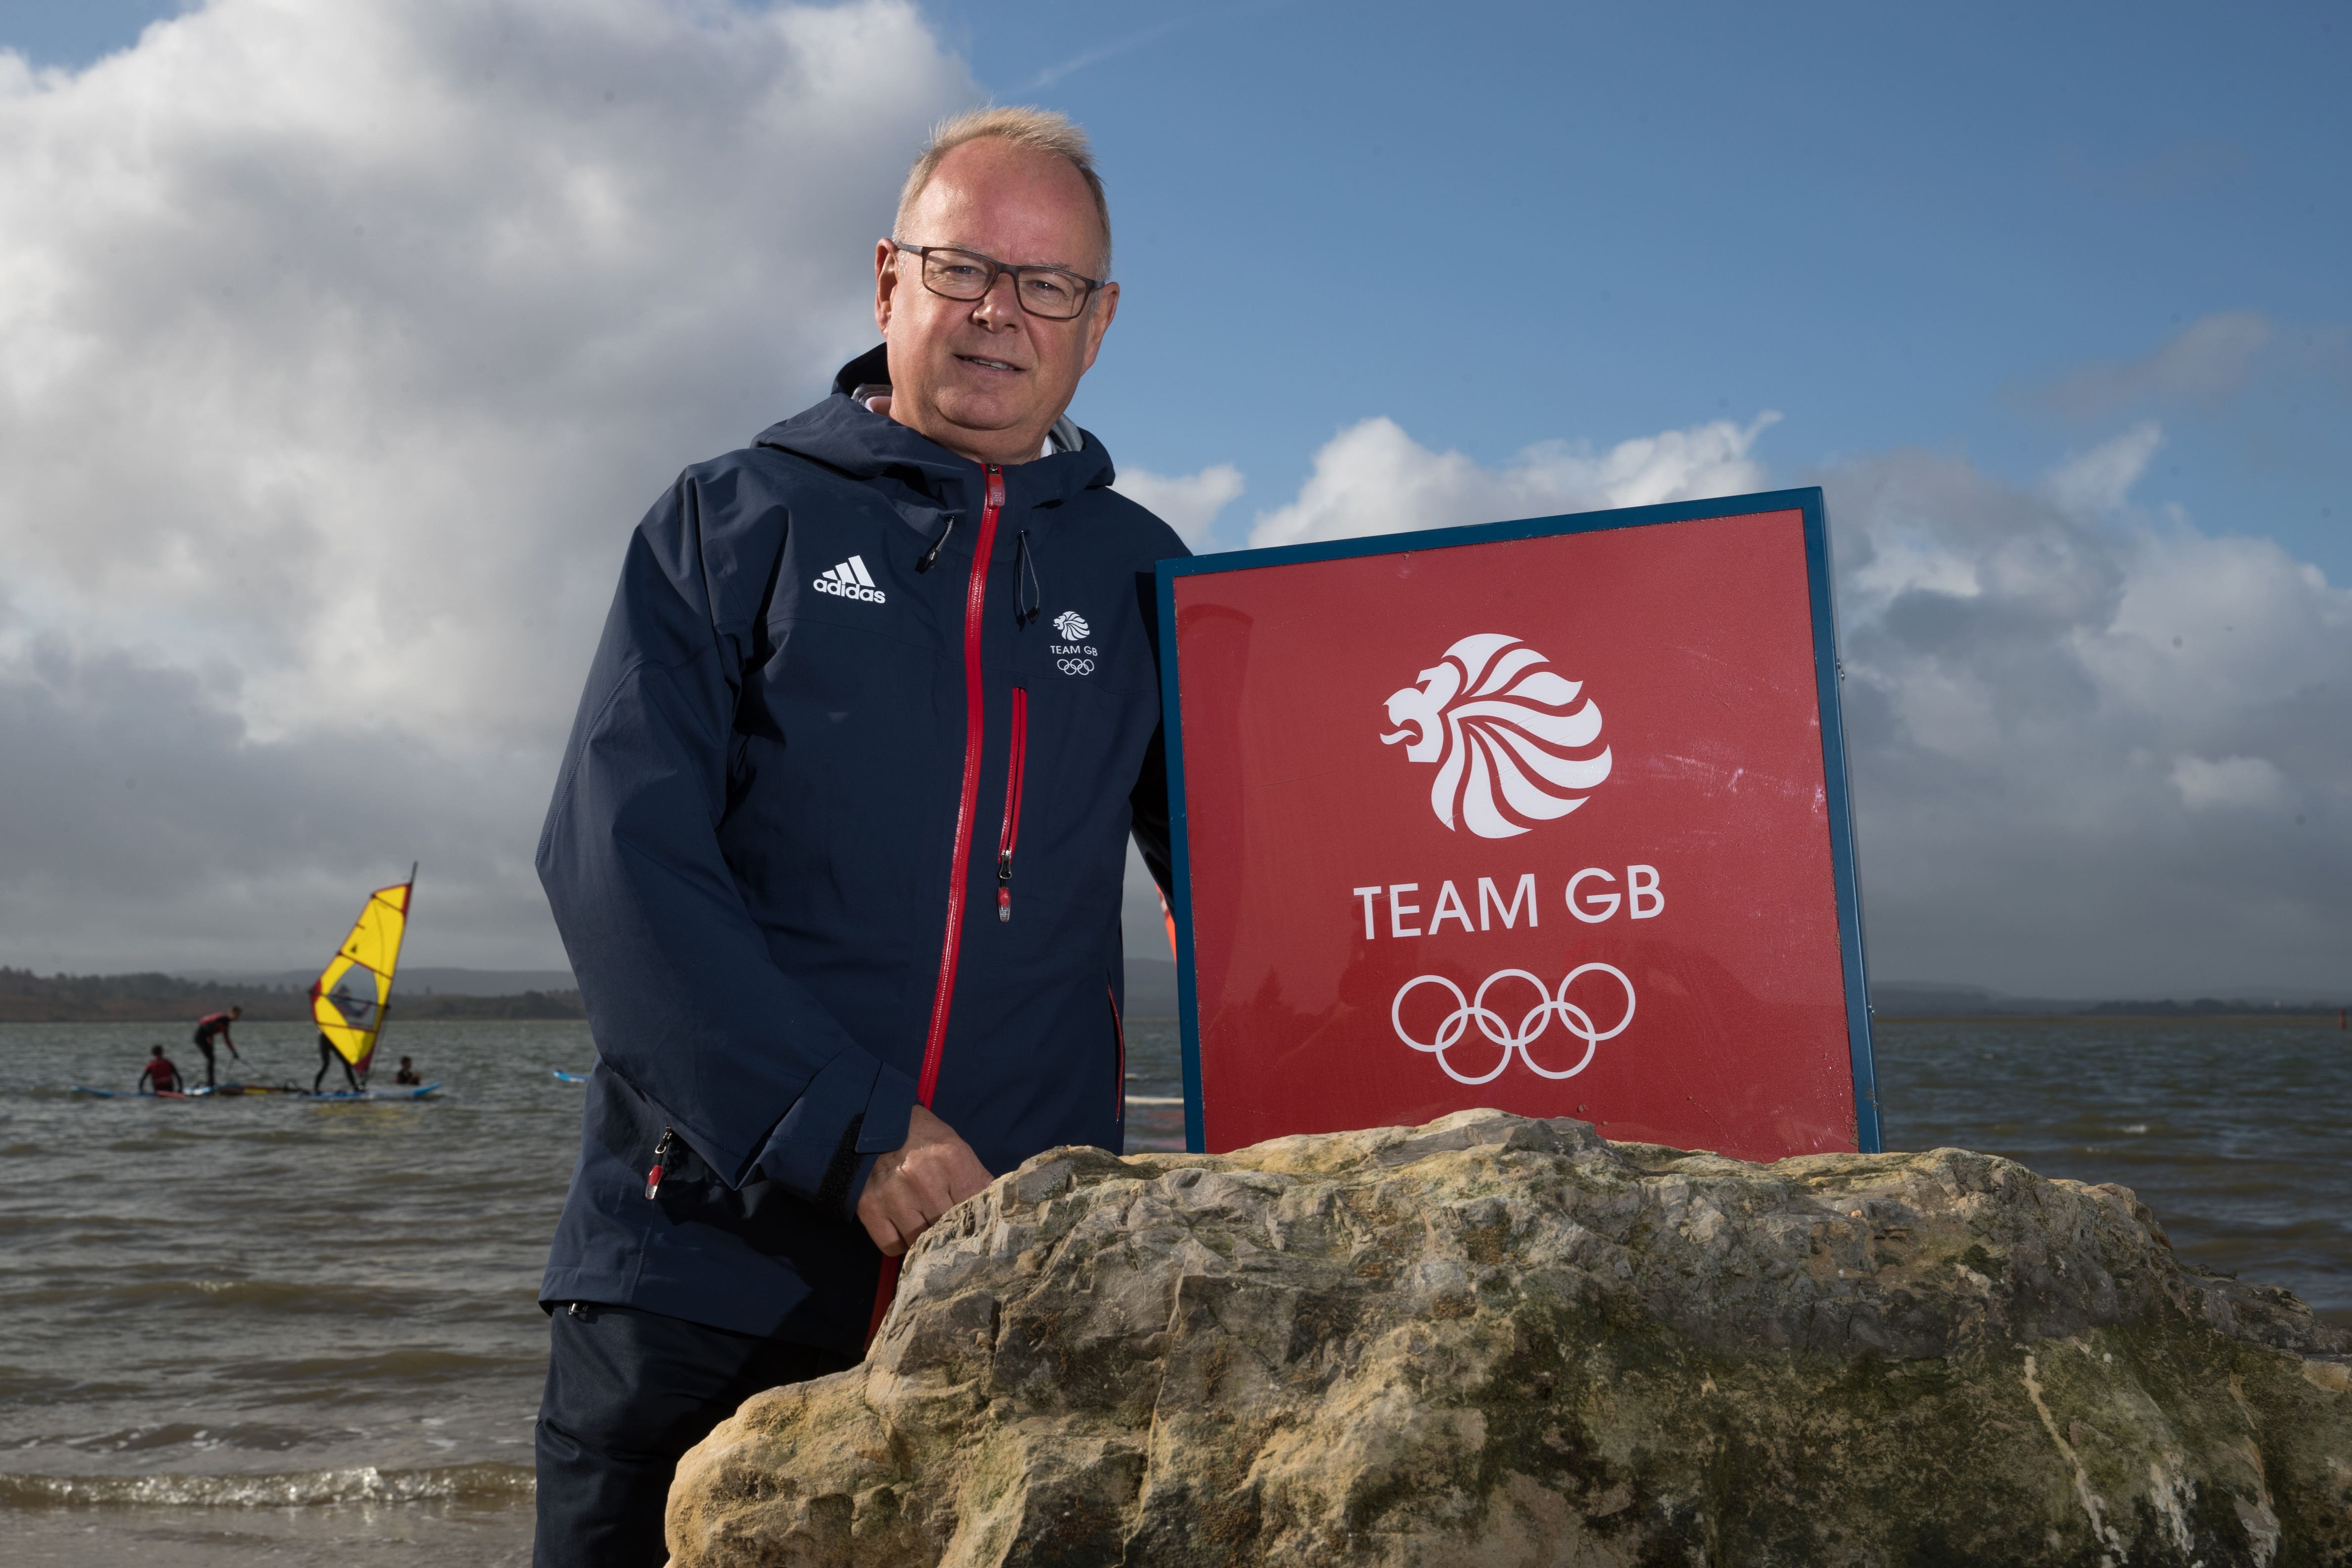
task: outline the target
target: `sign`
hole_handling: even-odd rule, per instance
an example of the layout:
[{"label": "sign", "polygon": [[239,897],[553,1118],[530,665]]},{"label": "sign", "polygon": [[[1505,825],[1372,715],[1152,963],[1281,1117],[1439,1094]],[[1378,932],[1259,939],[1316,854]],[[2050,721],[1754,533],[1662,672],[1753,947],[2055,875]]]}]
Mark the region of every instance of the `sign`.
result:
[{"label": "sign", "polygon": [[1188,1145],[1223,1151],[1280,1135],[1419,1123],[1471,1106],[1591,1120],[1607,1137],[1702,1148],[1745,1159],[1879,1147],[1822,493],[1813,489],[1160,561],[1158,578],[1175,859]]}]

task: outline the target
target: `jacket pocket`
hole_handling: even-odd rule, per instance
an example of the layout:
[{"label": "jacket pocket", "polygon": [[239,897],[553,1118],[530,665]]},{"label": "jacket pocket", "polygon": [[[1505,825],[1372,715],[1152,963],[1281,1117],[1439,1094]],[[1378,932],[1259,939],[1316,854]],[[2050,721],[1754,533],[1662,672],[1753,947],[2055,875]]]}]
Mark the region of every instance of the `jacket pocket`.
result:
[{"label": "jacket pocket", "polygon": [[1011,888],[1013,857],[1018,841],[1027,744],[1027,690],[1016,685],[1011,689],[1011,726],[1005,800],[997,862],[997,910],[1000,922],[1011,921]]}]

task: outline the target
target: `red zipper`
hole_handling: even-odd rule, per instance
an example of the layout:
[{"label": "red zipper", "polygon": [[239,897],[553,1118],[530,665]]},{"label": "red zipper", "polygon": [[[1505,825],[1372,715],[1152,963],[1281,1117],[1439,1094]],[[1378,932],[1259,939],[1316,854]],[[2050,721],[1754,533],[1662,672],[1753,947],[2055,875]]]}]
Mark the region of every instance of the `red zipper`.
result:
[{"label": "red zipper", "polygon": [[[915,1098],[928,1110],[934,1097],[954,986],[968,879],[972,822],[976,810],[984,730],[982,652],[987,571],[1005,490],[1001,467],[985,464],[984,505],[967,589],[964,646],[967,705],[965,750],[953,848],[941,959]],[[869,1346],[895,1296],[901,1260],[885,1257],[866,1338]]]},{"label": "red zipper", "polygon": [[1123,1120],[1125,1065],[1123,1028],[1116,992],[1107,988],[1114,1026],[1117,1054],[1114,1087],[1114,1120]]},{"label": "red zipper", "polygon": [[955,859],[949,863],[947,935],[940,943],[940,989],[931,998],[931,1028],[923,1037],[923,1073],[915,1082],[915,1097],[928,1111],[940,1081],[940,1053],[948,1043],[948,1004],[955,999],[956,949],[962,946],[964,884],[971,873],[972,813],[980,809],[980,747],[987,737],[980,682],[981,612],[988,605],[988,553],[996,545],[996,515],[1004,507],[1004,470],[991,463],[982,470],[988,475],[988,499],[980,510],[980,537],[971,542],[971,581],[963,595],[963,792],[956,800]]},{"label": "red zipper", "polygon": [[999,922],[1011,921],[1010,886],[1013,859],[1017,844],[1025,764],[1026,689],[1015,685],[1011,692],[1010,748],[1004,814],[1001,830],[997,865],[998,890],[997,894]]}]

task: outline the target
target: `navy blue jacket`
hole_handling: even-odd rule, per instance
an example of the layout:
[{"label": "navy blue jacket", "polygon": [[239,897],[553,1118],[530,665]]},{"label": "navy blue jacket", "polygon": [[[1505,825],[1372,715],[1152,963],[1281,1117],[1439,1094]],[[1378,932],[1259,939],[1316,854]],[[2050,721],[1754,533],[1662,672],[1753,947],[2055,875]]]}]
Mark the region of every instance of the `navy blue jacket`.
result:
[{"label": "navy blue jacket", "polygon": [[1115,472],[1100,443],[990,471],[854,402],[852,387],[887,380],[880,349],[843,369],[835,394],[740,450],[688,469],[636,529],[564,758],[537,862],[582,992],[600,1058],[588,1086],[582,1147],[541,1298],[619,1304],[857,1354],[882,1260],[853,1213],[874,1157],[902,1144],[928,1059],[936,1111],[997,1174],[1057,1144],[1120,1146],[1123,1133],[1120,900],[1129,831],[1164,888],[1169,848],[1151,567],[1185,549],[1164,523],[1109,488]]}]

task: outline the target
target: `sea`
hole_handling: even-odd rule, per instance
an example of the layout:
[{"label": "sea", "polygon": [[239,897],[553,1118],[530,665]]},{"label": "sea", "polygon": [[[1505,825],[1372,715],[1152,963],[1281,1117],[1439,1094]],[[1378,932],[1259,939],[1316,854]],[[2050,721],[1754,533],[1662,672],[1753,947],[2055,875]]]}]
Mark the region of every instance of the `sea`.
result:
[{"label": "sea", "polygon": [[[425,1102],[319,1103],[276,1095],[184,1102],[77,1097],[74,1083],[128,1090],[152,1040],[189,1066],[180,1025],[0,1025],[0,1560],[16,1565],[523,1564],[530,1553],[531,1432],[548,1333],[534,1291],[574,1155],[581,1088],[553,1075],[589,1068],[593,1049],[577,1023],[408,1024],[386,1043],[443,1085]],[[2352,1103],[2352,1033],[2307,1021],[1881,1021],[1876,1050],[1888,1147],[1969,1146],[2011,1155],[2046,1174],[2120,1182],[2140,1192],[2188,1260],[2293,1289],[2332,1320],[2352,1325],[2352,1162],[2343,1157]],[[1175,1026],[1131,1020],[1130,1148],[1182,1146]],[[247,1081],[310,1082],[314,1036],[297,1025],[238,1027]]]}]

